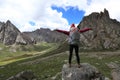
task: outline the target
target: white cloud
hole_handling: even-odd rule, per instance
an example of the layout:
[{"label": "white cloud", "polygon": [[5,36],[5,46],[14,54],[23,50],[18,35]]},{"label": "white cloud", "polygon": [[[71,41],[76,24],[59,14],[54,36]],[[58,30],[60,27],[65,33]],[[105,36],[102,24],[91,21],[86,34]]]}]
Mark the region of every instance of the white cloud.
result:
[{"label": "white cloud", "polygon": [[84,10],[86,11],[85,15],[88,15],[92,13],[93,12],[100,12],[104,10],[105,7],[109,12],[111,18],[116,19],[120,21],[120,14],[119,16],[120,12],[119,7],[120,3],[119,5],[120,1],[118,0],[92,0],[90,4],[91,5],[87,5],[89,6]]},{"label": "white cloud", "polygon": [[0,17],[0,21],[5,21],[9,20],[19,28],[26,25],[26,23],[27,23],[31,20],[32,20],[35,13],[35,9],[36,11],[35,7],[32,6],[36,6],[35,5],[34,1],[37,1],[35,0],[30,0],[32,1],[26,0],[22,1],[24,0],[6,0],[0,4],[3,4],[1,5],[0,6],[0,14],[1,12]]},{"label": "white cloud", "polygon": [[[41,27],[49,28],[52,29],[56,29],[56,28],[68,30],[69,27],[68,22],[65,18],[62,17],[62,15],[63,13],[55,11],[57,10],[52,10],[51,7],[53,5],[60,7],[64,7],[62,8],[67,9],[68,6],[72,6],[76,8],[79,8],[79,10],[83,10],[85,11],[85,15],[88,15],[93,12],[98,12],[103,11],[104,7],[105,8],[109,11],[111,19],[112,18],[114,18],[120,21],[120,15],[119,5],[120,1],[118,0],[90,0],[92,1],[84,0],[0,0],[0,21],[4,21],[4,22],[8,20],[8,19],[14,24],[22,31],[32,31]],[[28,23],[31,21],[35,22],[36,25],[33,26]]]},{"label": "white cloud", "polygon": [[[58,13],[56,10],[52,10],[51,7],[54,2],[55,1],[47,0],[3,0],[5,1],[0,1],[0,14],[1,12],[0,17],[0,21],[4,21],[4,22],[8,20],[9,20],[14,24],[22,31],[31,31],[37,29],[41,27],[45,27],[53,29],[57,28],[61,28],[61,27],[65,29],[66,27],[67,29],[68,24],[67,20],[64,18],[62,18],[62,13]],[[29,22],[29,21],[33,21],[37,24],[34,26],[30,25]]]}]

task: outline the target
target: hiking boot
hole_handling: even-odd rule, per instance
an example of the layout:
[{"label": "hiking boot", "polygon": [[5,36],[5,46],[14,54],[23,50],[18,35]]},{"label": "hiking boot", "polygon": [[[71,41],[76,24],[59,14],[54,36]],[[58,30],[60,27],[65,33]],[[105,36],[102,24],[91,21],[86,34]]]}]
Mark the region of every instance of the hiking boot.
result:
[{"label": "hiking boot", "polygon": [[80,66],[82,65],[78,64],[78,68],[82,67]]}]

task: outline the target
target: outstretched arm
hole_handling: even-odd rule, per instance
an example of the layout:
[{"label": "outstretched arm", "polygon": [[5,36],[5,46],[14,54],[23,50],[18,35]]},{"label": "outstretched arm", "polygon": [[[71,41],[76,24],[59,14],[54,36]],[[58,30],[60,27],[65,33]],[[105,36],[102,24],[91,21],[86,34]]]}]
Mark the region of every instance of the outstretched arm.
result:
[{"label": "outstretched arm", "polygon": [[67,35],[69,35],[69,31],[61,30],[56,29],[55,31],[57,31],[61,33],[63,33]]},{"label": "outstretched arm", "polygon": [[91,30],[93,29],[91,28],[85,28],[81,30],[78,31],[81,33]]}]

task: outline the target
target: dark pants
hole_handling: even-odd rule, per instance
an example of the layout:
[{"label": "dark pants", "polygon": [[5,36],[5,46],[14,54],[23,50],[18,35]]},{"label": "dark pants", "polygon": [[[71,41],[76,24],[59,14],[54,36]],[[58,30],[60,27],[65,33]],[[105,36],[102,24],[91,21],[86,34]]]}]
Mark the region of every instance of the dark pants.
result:
[{"label": "dark pants", "polygon": [[69,64],[71,64],[72,57],[73,53],[74,48],[75,49],[75,53],[78,65],[79,63],[80,65],[80,60],[79,56],[78,52],[79,54],[79,46],[77,45],[71,45],[70,43],[69,52],[70,50],[69,55]]}]

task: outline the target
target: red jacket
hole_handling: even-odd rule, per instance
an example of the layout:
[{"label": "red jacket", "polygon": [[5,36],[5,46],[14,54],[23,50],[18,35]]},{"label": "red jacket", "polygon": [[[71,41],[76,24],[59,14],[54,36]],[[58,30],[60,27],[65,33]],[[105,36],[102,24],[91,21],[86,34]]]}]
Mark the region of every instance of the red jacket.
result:
[{"label": "red jacket", "polygon": [[[55,31],[57,31],[63,33],[67,35],[69,35],[70,31],[60,30],[56,29]],[[78,31],[81,33],[85,32],[89,30],[93,30],[90,28],[85,28],[81,30]]]}]

